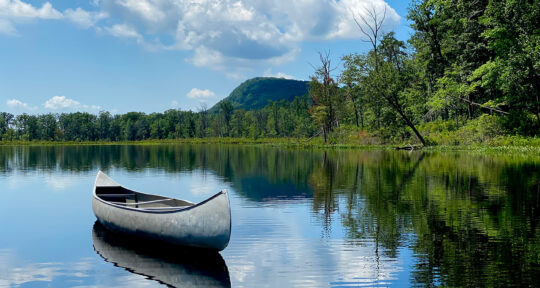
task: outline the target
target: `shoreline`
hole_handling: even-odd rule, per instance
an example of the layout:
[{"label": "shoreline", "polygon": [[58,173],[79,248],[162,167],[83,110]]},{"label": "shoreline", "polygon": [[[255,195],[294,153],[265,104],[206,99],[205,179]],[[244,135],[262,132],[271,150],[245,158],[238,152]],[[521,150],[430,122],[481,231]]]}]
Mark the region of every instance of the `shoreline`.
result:
[{"label": "shoreline", "polygon": [[[119,145],[153,145],[176,144],[211,144],[268,146],[307,149],[332,149],[379,150],[394,150],[398,147],[408,146],[408,144],[375,144],[371,145],[350,143],[323,143],[318,139],[314,139],[308,142],[306,138],[261,138],[257,139],[241,138],[191,138],[189,139],[171,139],[149,140],[127,141],[22,141],[0,141],[0,146],[96,146]],[[474,144],[470,145],[437,145],[421,147],[412,151],[453,152],[470,152],[493,153],[536,153],[540,155],[540,146],[526,145],[497,145]]]}]

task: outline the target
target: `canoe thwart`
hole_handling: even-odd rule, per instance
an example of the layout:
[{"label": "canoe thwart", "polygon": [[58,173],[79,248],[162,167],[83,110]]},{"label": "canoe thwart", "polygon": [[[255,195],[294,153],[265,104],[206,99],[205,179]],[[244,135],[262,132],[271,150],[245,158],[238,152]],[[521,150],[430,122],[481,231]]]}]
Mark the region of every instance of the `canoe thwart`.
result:
[{"label": "canoe thwart", "polygon": [[129,197],[136,196],[136,194],[95,194],[99,197]]},{"label": "canoe thwart", "polygon": [[118,202],[110,201],[110,203],[124,205],[140,205],[151,204],[155,203],[169,201],[174,200],[176,199],[163,199],[159,200],[148,201],[140,202],[134,202],[130,203],[122,202]]}]

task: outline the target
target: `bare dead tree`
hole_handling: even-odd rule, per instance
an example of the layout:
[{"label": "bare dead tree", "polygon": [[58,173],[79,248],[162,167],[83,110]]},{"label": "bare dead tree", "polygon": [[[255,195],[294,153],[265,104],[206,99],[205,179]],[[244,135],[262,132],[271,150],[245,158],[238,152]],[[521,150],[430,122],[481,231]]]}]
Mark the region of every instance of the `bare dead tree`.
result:
[{"label": "bare dead tree", "polygon": [[362,33],[369,39],[367,40],[362,40],[365,42],[371,43],[374,52],[377,56],[378,50],[378,46],[379,40],[382,35],[382,29],[386,16],[386,4],[381,16],[376,9],[374,5],[371,5],[371,7],[364,10],[366,15],[359,15],[359,21],[357,17],[353,11],[352,15],[355,22],[359,28]]},{"label": "bare dead tree", "polygon": [[337,84],[331,76],[331,72],[337,68],[332,68],[331,64],[330,51],[323,53],[319,52],[320,62],[320,66],[316,67],[312,67],[315,69],[315,74],[312,78],[311,84],[310,95],[316,107],[316,108],[312,110],[313,115],[320,122],[325,141],[327,141],[327,134],[332,131],[334,127],[339,127],[338,111],[339,101],[338,88]]},{"label": "bare dead tree", "polygon": [[384,98],[389,105],[391,107],[399,114],[404,121],[413,131],[424,147],[426,145],[425,140],[416,128],[412,120],[412,118],[407,115],[404,105],[399,96],[399,92],[392,89],[388,91],[387,87],[389,80],[384,70],[379,67],[382,63],[378,53],[378,46],[381,38],[384,37],[382,30],[387,11],[385,5],[382,12],[377,11],[377,10],[373,4],[371,7],[364,10],[364,15],[361,14],[357,16],[353,13],[353,18],[360,30],[368,39],[362,41],[371,43],[375,59],[375,67],[374,72],[376,77],[383,81],[374,81],[373,86],[379,97]]},{"label": "bare dead tree", "polygon": [[201,101],[199,104],[198,108],[198,112],[203,113],[205,113],[205,115],[208,111],[208,107],[207,103]]}]

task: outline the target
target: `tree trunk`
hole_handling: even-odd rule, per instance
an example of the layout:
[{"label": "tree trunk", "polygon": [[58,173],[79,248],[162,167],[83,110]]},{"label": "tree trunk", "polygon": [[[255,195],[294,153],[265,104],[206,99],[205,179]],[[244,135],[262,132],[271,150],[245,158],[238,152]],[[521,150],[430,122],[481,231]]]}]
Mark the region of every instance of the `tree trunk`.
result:
[{"label": "tree trunk", "polygon": [[[536,116],[538,124],[539,128],[540,126],[540,95],[539,97],[540,91],[539,83],[540,79],[535,75],[531,75],[533,86],[533,90],[535,95],[536,101]],[[533,69],[532,64],[531,62],[529,65],[529,74],[533,74],[535,70]]]},{"label": "tree trunk", "polygon": [[355,106],[355,120],[356,126],[358,129],[359,125],[359,115],[358,110]]},{"label": "tree trunk", "polygon": [[469,102],[467,102],[468,104],[467,109],[468,107],[468,120],[472,119],[472,104],[470,102],[472,100],[470,100],[470,96],[467,96],[467,99]]},{"label": "tree trunk", "polygon": [[424,147],[425,146],[426,146],[425,140],[416,128],[410,119],[406,116],[402,110],[393,103],[390,103],[397,111],[406,123],[413,131]]}]

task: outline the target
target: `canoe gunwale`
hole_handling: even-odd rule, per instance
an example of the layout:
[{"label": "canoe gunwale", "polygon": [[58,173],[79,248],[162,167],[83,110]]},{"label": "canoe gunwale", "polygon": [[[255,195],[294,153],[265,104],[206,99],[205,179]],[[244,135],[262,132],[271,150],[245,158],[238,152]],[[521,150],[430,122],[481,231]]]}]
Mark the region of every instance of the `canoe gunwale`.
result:
[{"label": "canoe gunwale", "polygon": [[[147,213],[158,214],[175,213],[183,211],[187,211],[198,207],[218,197],[223,194],[227,193],[227,191],[223,190],[210,197],[205,200],[195,204],[183,207],[172,207],[169,209],[164,211],[156,210],[147,210],[147,208],[137,208],[131,207],[115,204],[105,200],[101,199],[96,193],[96,187],[94,187],[94,191],[93,196],[96,200],[113,207],[133,211]],[[161,196],[159,195],[142,193],[131,190],[137,194],[149,195],[154,196]],[[184,200],[174,198],[169,198],[172,200],[177,200],[186,201]],[[118,187],[126,188],[122,186],[118,186]]]},{"label": "canoe gunwale", "polygon": [[[94,186],[93,193],[93,197],[100,202],[112,207],[137,212],[156,214],[161,214],[176,213],[193,209],[199,207],[212,200],[224,194],[227,196],[227,191],[228,190],[224,189],[212,196],[198,203],[193,203],[185,200],[153,194],[144,193],[129,189],[115,182],[109,177],[103,173],[104,172],[99,171]],[[132,195],[146,195],[151,196],[168,198],[170,200],[177,200],[186,202],[192,204],[188,206],[174,207],[169,208],[171,209],[155,210],[147,210],[151,207],[145,208],[138,208],[121,205],[112,203],[103,199],[99,197],[96,191],[98,187],[116,187],[125,189],[133,193]],[[112,186],[108,185],[97,185],[98,180],[101,175],[105,176],[105,178],[111,181],[116,185]],[[229,206],[229,212],[230,210],[230,203]],[[227,198],[229,203],[228,196]]]}]

